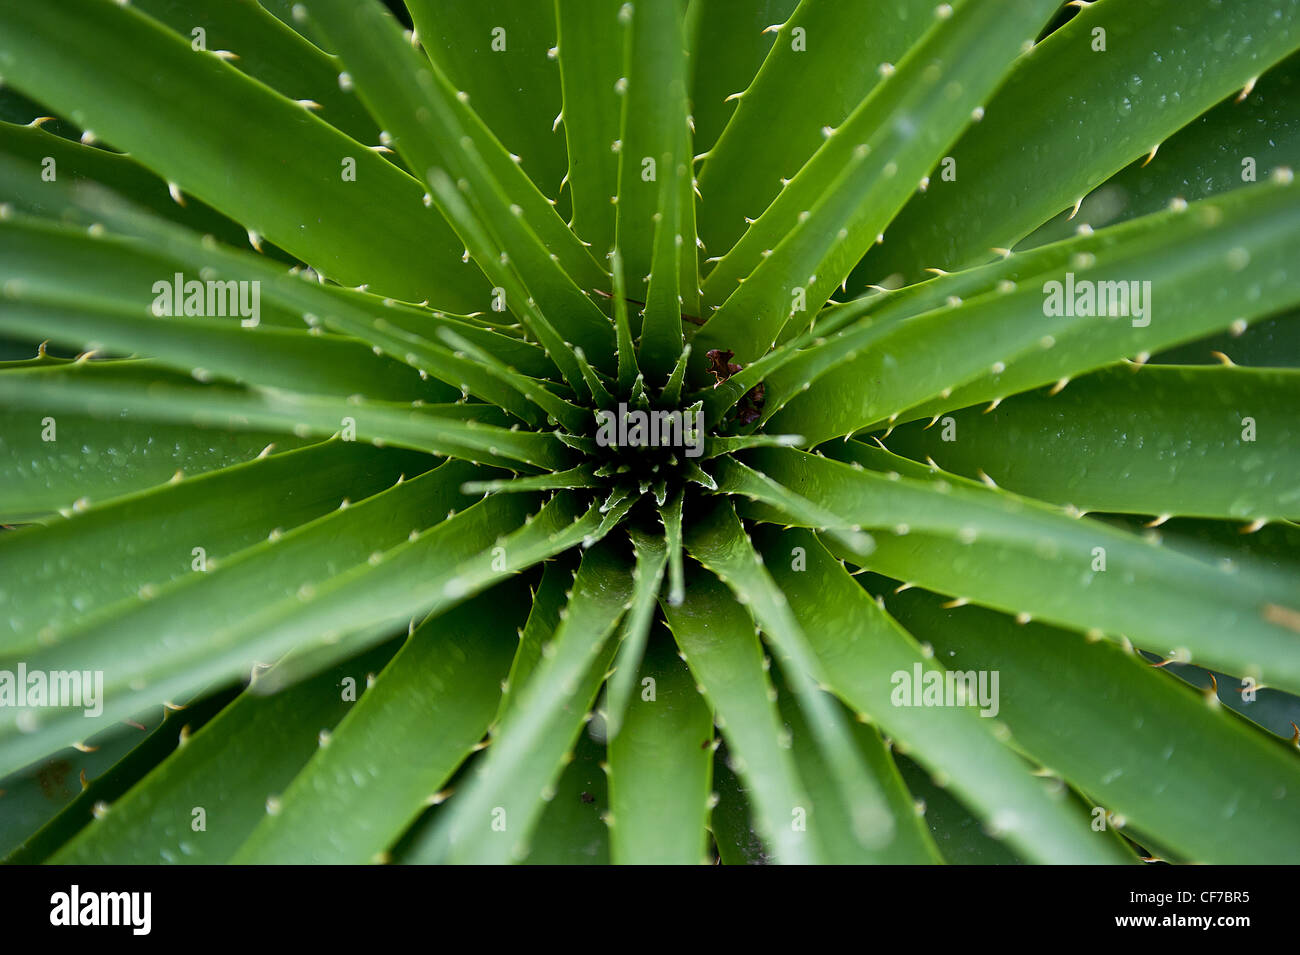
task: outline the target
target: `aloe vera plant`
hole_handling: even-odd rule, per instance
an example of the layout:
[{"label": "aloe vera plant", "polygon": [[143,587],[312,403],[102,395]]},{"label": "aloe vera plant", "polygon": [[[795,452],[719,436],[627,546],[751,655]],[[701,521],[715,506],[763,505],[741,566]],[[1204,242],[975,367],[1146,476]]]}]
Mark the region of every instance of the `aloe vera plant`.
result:
[{"label": "aloe vera plant", "polygon": [[8,359],[0,368],[0,847],[12,861],[125,862],[1296,862],[1300,839],[1300,599],[1295,558],[1300,512],[1300,190],[1288,168],[1300,143],[1300,1],[756,0],[408,0],[394,12],[374,0],[62,0],[0,6],[0,329]]}]

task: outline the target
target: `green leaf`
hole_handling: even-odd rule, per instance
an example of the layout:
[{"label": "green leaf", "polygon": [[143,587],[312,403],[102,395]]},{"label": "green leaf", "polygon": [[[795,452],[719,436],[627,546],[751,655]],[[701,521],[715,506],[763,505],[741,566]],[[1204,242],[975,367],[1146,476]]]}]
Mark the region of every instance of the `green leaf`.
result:
[{"label": "green leaf", "polygon": [[[175,295],[154,291],[155,284],[164,283],[171,289],[177,272],[185,273],[187,263],[144,246],[132,238],[50,221],[65,215],[70,206],[61,200],[73,192],[51,187],[38,211],[49,218],[7,213],[0,223],[0,248],[3,252],[4,297],[6,301],[34,300],[129,312],[138,317],[165,317],[183,322],[186,317],[183,287],[180,313],[176,313]],[[214,287],[213,308],[208,311],[206,290],[192,295],[192,316],[225,319],[223,323],[239,328],[241,321],[253,319],[239,313],[238,286],[231,297],[223,286]],[[258,286],[256,327],[303,330],[301,313]],[[257,263],[279,277],[289,273],[281,264]],[[21,188],[21,175],[5,176],[4,188]],[[252,285],[244,295],[245,311],[252,312]],[[15,173],[18,167],[5,164],[4,172]],[[88,184],[77,189],[84,193],[96,187]],[[181,280],[198,279],[196,271]],[[168,223],[178,234],[185,231]],[[56,322],[49,330],[58,333]],[[154,314],[155,302],[161,315]]]},{"label": "green leaf", "polygon": [[607,865],[610,861],[610,833],[605,821],[608,808],[608,788],[605,777],[605,749],[592,739],[590,731],[580,734],[569,761],[555,785],[555,795],[546,803],[532,834],[526,865]]},{"label": "green leaf", "polygon": [[[817,527],[827,536],[839,541],[856,553],[868,555],[875,546],[871,536],[862,532],[860,526],[846,522],[842,517],[797,494],[763,474],[752,469],[732,458],[723,458],[716,467],[719,493],[737,495],[752,501],[761,501],[772,506],[800,525]],[[769,446],[765,443],[756,443],[755,447]]]},{"label": "green leaf", "polygon": [[767,864],[771,861],[761,838],[754,830],[748,800],[749,795],[736,775],[727,765],[728,756],[724,747],[714,759],[714,788],[717,795],[717,803],[710,816],[710,827],[719,862],[726,865]]},{"label": "green leaf", "polygon": [[181,744],[180,730],[198,728],[228,704],[235,693],[228,691],[190,702],[183,710],[161,707],[95,735],[85,751],[67,748],[2,780],[5,813],[0,828],[4,828],[0,850],[7,865],[40,864],[94,820],[96,811],[120,798]]},{"label": "green leaf", "polygon": [[[296,329],[260,325],[260,289],[230,285],[211,296],[219,317],[189,317],[175,314],[177,285],[183,290],[187,279],[148,268],[159,263],[140,259],[112,240],[90,238],[72,230],[16,227],[12,219],[0,225],[0,282],[4,282],[4,308],[0,315],[0,332],[36,339],[46,338],[68,347],[145,354],[202,380],[214,375],[227,380],[325,394],[361,395],[388,400],[451,401],[460,394],[442,383],[426,384],[414,368],[373,352],[365,343],[344,337],[311,335],[299,322]],[[86,276],[120,263],[126,259],[128,272],[156,275],[151,283],[140,285],[131,304],[108,303],[100,285]],[[16,257],[5,254],[17,243],[25,247]],[[45,264],[30,269],[29,263],[37,257]]]},{"label": "green leaf", "polygon": [[665,404],[671,406],[676,405],[680,399],[692,347],[687,343],[682,349],[676,360],[668,381],[661,393],[661,401]]},{"label": "green leaf", "polygon": [[[812,355],[819,370],[839,360],[843,348],[838,341],[827,344],[826,337],[866,314],[870,300],[860,300],[840,306],[832,306],[819,312],[819,320],[815,326],[802,334],[785,339],[759,359],[743,367],[738,371],[700,391],[706,412],[706,422],[715,426],[723,421],[727,412],[757,387],[787,365]],[[758,393],[760,410],[766,400],[766,384]],[[834,360],[822,356],[828,352],[835,355]],[[867,319],[860,324],[868,327],[873,319]]]},{"label": "green leaf", "polygon": [[45,527],[31,527],[0,535],[0,599],[6,608],[3,644],[7,653],[40,646],[40,636],[64,631],[88,615],[117,602],[140,598],[192,573],[197,565],[213,568],[240,551],[336,510],[344,498],[360,500],[391,486],[403,476],[415,477],[432,463],[425,455],[337,442],[332,442],[261,458],[130,495],[80,512]]},{"label": "green leaf", "polygon": [[[93,579],[56,599],[17,595],[10,633],[0,645],[8,656],[31,646],[34,635],[47,652],[77,639],[77,634],[100,625],[113,626],[127,616],[141,621],[136,634],[143,643],[152,632],[144,623],[154,619],[161,635],[180,627],[179,607],[207,621],[187,638],[201,646],[200,632],[209,633],[214,647],[221,627],[238,625],[261,606],[295,594],[301,583],[335,575],[356,563],[364,565],[373,552],[405,541],[410,530],[438,524],[450,509],[474,502],[460,492],[460,483],[482,470],[459,461],[402,481],[400,467],[411,459],[333,445],[274,457],[94,509],[55,527],[25,530],[2,542],[7,552],[57,558],[59,566],[32,575],[33,584],[59,572],[85,579],[93,573],[92,557],[112,559],[115,554],[108,528],[122,535],[122,519],[141,521],[156,517],[157,542],[134,544],[129,537],[115,546],[123,552],[123,581]],[[214,491],[244,489],[239,498],[250,496],[250,484],[265,489],[281,509],[249,499],[246,519],[216,528],[216,512],[231,499],[217,496],[206,507],[200,502]],[[317,469],[317,488],[291,493],[287,485],[292,472],[310,463]],[[364,499],[353,504],[336,495],[349,476]],[[172,541],[174,567],[165,567],[160,556]],[[192,552],[194,546],[211,545],[200,561]],[[107,682],[132,663],[122,659]],[[185,641],[167,638],[165,646],[178,649]],[[278,579],[270,570],[278,565],[288,572]],[[223,608],[219,604],[223,591],[233,597]],[[278,522],[280,514],[299,523]],[[133,660],[148,669],[151,660]],[[241,600],[232,599],[244,587]]]},{"label": "green leaf", "polygon": [[[59,213],[59,202],[47,206],[43,201],[53,184],[42,179],[47,157],[54,161],[53,170],[58,182],[73,183],[89,181],[101,184],[151,212],[202,234],[210,234],[228,245],[247,244],[247,230],[196,198],[186,196],[184,206],[173,199],[165,182],[130,157],[65,139],[50,132],[50,124],[20,126],[0,122],[0,153],[21,164],[28,188],[20,195],[39,214],[52,217]],[[263,242],[263,252],[269,257],[294,262],[293,258],[269,242]]]},{"label": "green leaf", "polygon": [[566,464],[568,456],[550,434],[507,430],[500,412],[488,405],[447,405],[427,406],[345,399],[269,389],[250,390],[214,385],[202,386],[143,362],[84,362],[54,368],[10,369],[0,376],[0,400],[45,413],[69,412],[107,416],[130,412],[157,421],[240,430],[270,430],[283,434],[328,437],[353,426],[357,439],[495,463],[531,464],[545,469]]},{"label": "green leaf", "polygon": [[684,593],[683,537],[682,526],[685,490],[678,492],[666,507],[659,511],[665,534],[664,538],[668,553],[669,590],[666,601],[673,607],[681,603]]},{"label": "green leaf", "polygon": [[[513,525],[499,521],[501,508],[471,509],[474,519],[464,531],[465,521],[449,521],[432,529],[427,539],[414,534],[409,545],[402,545],[378,559],[372,554],[367,564],[384,563],[389,579],[360,568],[350,573],[349,579],[319,607],[318,627],[325,628],[343,618],[364,617],[367,606],[385,607],[389,612],[386,619],[397,620],[407,616],[435,615],[488,587],[578,545],[593,543],[603,535],[603,522],[594,504],[584,514],[573,495],[555,495],[537,515],[521,516],[518,510],[506,510],[516,518]],[[374,625],[362,626],[332,643],[322,644],[296,658],[310,663],[349,655],[374,641]],[[489,545],[478,524],[491,523],[498,535]],[[428,587],[428,576],[432,571],[440,575],[436,586]],[[471,535],[469,541],[460,540],[462,533]],[[275,680],[269,677],[265,682],[274,686]]]},{"label": "green leaf", "polygon": [[682,472],[688,482],[700,485],[710,491],[718,491],[718,486],[715,480],[697,464],[689,460],[685,462]]},{"label": "green leaf", "polygon": [[599,488],[603,486],[603,482],[593,476],[593,467],[589,464],[583,464],[568,470],[525,477],[518,477],[472,482],[467,482],[462,489],[467,493],[516,493],[546,490],[585,488]]},{"label": "green leaf", "polygon": [[541,659],[544,646],[551,641],[559,624],[577,568],[577,560],[562,556],[543,565],[542,576],[529,602],[530,610],[526,623],[519,633],[519,644],[512,661],[505,683],[494,723],[499,723],[509,709],[516,705],[521,691]]},{"label": "green leaf", "polygon": [[[413,339],[433,342],[441,329],[450,330],[483,347],[489,348],[501,360],[522,373],[537,377],[552,377],[557,370],[538,343],[524,339],[521,325],[500,323],[481,312],[459,315],[398,303],[391,299],[383,299],[363,291],[326,286],[326,290],[339,298],[346,299],[372,316],[382,316],[385,321]],[[372,321],[372,327],[382,327],[382,323]]]},{"label": "green leaf", "polygon": [[[1105,519],[1116,526],[1155,539],[1176,550],[1185,550],[1191,557],[1213,551],[1224,562],[1242,560],[1248,563],[1261,563],[1285,574],[1295,575],[1298,568],[1297,556],[1300,552],[1300,524],[1285,521],[1267,524],[1250,534],[1238,525],[1224,521],[1183,518],[1173,518],[1155,530],[1145,527],[1148,522],[1142,518],[1108,514]],[[1292,729],[1284,720],[1276,731],[1291,735]]]},{"label": "green leaf", "polygon": [[[1300,228],[1300,185],[1279,182],[1246,189],[1017,256],[1000,263],[935,281],[931,299],[946,286],[978,291],[972,298],[908,317],[910,304],[887,316],[879,311],[842,358],[858,356],[819,378],[816,400],[800,395],[809,372],[795,361],[772,377],[768,395],[768,413],[794,399],[770,419],[772,427],[801,433],[814,443],[902,415],[919,418],[1066,379],[1134,355],[1139,356],[1228,327],[1238,327],[1300,302],[1300,286],[1290,280],[1293,262],[1286,250]],[[1130,300],[1128,316],[1051,314],[1056,300],[1064,301],[1066,282],[1081,295],[1105,282],[1141,283],[1142,314]],[[1206,293],[1205,276],[1214,276],[1214,289]],[[853,326],[840,335],[854,336]]]},{"label": "green leaf", "polygon": [[[210,53],[193,51],[189,43],[131,8],[89,0],[70,0],[54,5],[7,7],[0,13],[0,69],[8,82],[56,108],[160,175],[312,265],[318,271],[348,286],[367,282],[393,296],[413,301],[429,298],[452,310],[468,310],[488,299],[480,273],[458,261],[461,246],[444,222],[422,204],[419,184],[371,150],[330,127],[304,107],[280,96]],[[355,179],[345,178],[345,161],[355,160]],[[303,157],[302,162],[284,163],[283,155]],[[168,89],[163,100],[147,91]]]},{"label": "green leaf", "polygon": [[484,553],[457,568],[457,576],[449,582],[448,593],[473,593],[504,576],[524,570],[537,563],[578,545],[590,546],[600,538],[601,515],[598,506],[594,504],[584,510],[578,495],[560,493],[555,495],[537,515],[500,542],[501,553]]},{"label": "green leaf", "polygon": [[[367,621],[373,607],[384,608],[383,621],[438,614],[486,588],[580,544],[587,546],[603,537],[602,522],[594,505],[584,513],[574,495],[555,495],[539,513],[526,516],[518,506],[473,507],[465,515],[449,514],[448,520],[378,558],[372,553],[365,568],[357,567],[313,611],[316,615],[315,625],[329,634],[328,625],[349,621],[356,628],[336,645],[354,651],[373,642],[374,624]],[[430,574],[437,574],[436,586],[429,587]],[[303,633],[314,633],[308,626]]]},{"label": "green leaf", "polygon": [[[320,746],[319,741],[356,703],[350,702],[367,684],[367,674],[382,666],[391,652],[382,648],[278,694],[267,696],[246,692],[190,738],[185,735],[174,753],[52,857],[55,864],[217,864],[229,862],[243,840],[275,804],[277,790],[288,783]],[[355,690],[349,694],[347,680]]]},{"label": "green leaf", "polygon": [[[240,553],[208,573],[195,574],[159,590],[153,598],[107,608],[26,657],[30,669],[104,671],[104,704],[101,722],[123,717],[150,703],[244,673],[255,661],[273,659],[291,649],[306,650],[365,631],[371,644],[411,618],[453,605],[474,592],[430,584],[430,579],[450,582],[459,564],[484,551],[527,514],[528,500],[516,495],[491,497],[445,520],[441,516],[461,500],[458,489],[470,466],[455,462]],[[5,759],[18,761],[84,735],[89,722],[78,713],[51,709],[34,718],[30,712],[0,715]]]},{"label": "green leaf", "polygon": [[581,370],[571,345],[537,306],[520,277],[517,269],[510,265],[510,256],[488,233],[479,214],[472,209],[444,171],[436,168],[430,171],[431,188],[466,237],[469,250],[480,262],[501,264],[491,266],[493,279],[501,283],[497,288],[502,290],[501,302],[508,300],[514,303],[527,327],[559,370],[565,382],[575,394],[582,395],[585,385]]},{"label": "green leaf", "polygon": [[295,0],[258,0],[259,4],[279,20],[291,28],[294,28],[294,20],[292,14],[292,10]]},{"label": "green leaf", "polygon": [[616,489],[610,493],[604,504],[598,507],[603,516],[599,525],[588,540],[584,541],[584,545],[588,546],[595,541],[601,539],[620,524],[640,495],[629,489]]},{"label": "green leaf", "polygon": [[527,856],[529,836],[579,732],[607,668],[612,653],[607,640],[622,614],[630,594],[627,565],[607,545],[586,550],[573,587],[572,596],[554,637],[513,707],[506,712],[482,765],[471,769],[471,776],[416,858],[468,863],[520,861]]},{"label": "green leaf", "polygon": [[781,745],[784,731],[772,698],[772,688],[766,673],[766,660],[749,614],[713,576],[703,573],[695,573],[680,605],[663,604],[667,621],[692,673],[715,712],[715,720],[727,742],[732,770],[745,782],[756,828],[777,862],[788,864],[812,863],[823,859],[823,849],[807,831],[797,828],[798,816],[811,805],[800,780],[790,751]]},{"label": "green leaf", "polygon": [[[589,420],[588,412],[554,394],[547,386],[547,382],[520,374],[496,357],[492,352],[469,341],[453,331],[443,328],[437,333],[449,346],[459,350],[454,353],[458,358],[470,358],[482,365],[491,374],[515,390],[547,415],[548,420],[563,423],[568,430],[575,431],[581,430]],[[536,424],[538,418],[534,417],[530,423]]]},{"label": "green leaf", "polygon": [[[700,171],[700,234],[710,256],[722,257],[780,192],[824,142],[823,128],[837,128],[883,79],[885,66],[899,63],[934,20],[936,4],[928,0],[902,0],[884,7],[859,0],[804,0],[784,21],[779,14],[758,25],[753,38],[759,39],[759,31],[775,34],[769,53],[750,83],[726,91],[723,96],[739,93],[734,112],[710,147]],[[745,47],[734,34],[727,45]],[[709,66],[696,75],[712,73],[713,63],[704,59]]]},{"label": "green leaf", "polygon": [[[973,127],[952,150],[956,177],[949,181],[938,177],[929,193],[914,198],[889,228],[884,245],[867,257],[854,276],[857,289],[897,272],[910,281],[924,267],[961,268],[988,257],[990,247],[1010,248],[1034,228],[1079,199],[1136,158],[1149,153],[1171,135],[1300,46],[1300,6],[1291,0],[1276,4],[1237,4],[1227,7],[1215,0],[1147,0],[1139,2],[1092,4],[1032,49],[986,106],[984,121]],[[1188,72],[1188,62],[1204,64],[1204,68]]]},{"label": "green leaf", "polygon": [[853,708],[876,722],[895,740],[895,751],[905,748],[932,772],[939,786],[950,789],[981,818],[991,834],[1012,844],[1027,858],[1048,863],[1112,863],[1126,860],[1113,842],[1089,830],[1088,820],[1065,800],[1063,793],[1048,791],[1030,775],[1030,768],[1002,744],[1007,733],[969,707],[923,707],[896,705],[896,686],[916,671],[941,673],[944,669],[857,584],[810,532],[795,530],[763,532],[762,549],[766,563],[800,619],[837,695]]},{"label": "green leaf", "polygon": [[378,144],[380,132],[373,118],[363,108],[340,75],[338,63],[255,2],[232,2],[219,0],[132,0],[132,6],[171,28],[190,43],[217,54],[243,72],[295,101],[307,100],[319,105],[312,109],[322,120],[361,143]]},{"label": "green leaf", "polygon": [[1286,744],[1261,732],[1191,688],[1179,684],[1120,647],[1036,624],[1019,627],[1008,617],[977,609],[942,610],[935,598],[917,592],[890,600],[903,623],[933,646],[951,668],[998,671],[1001,714],[1019,743],[1039,762],[1063,776],[1133,828],[1195,862],[1226,864],[1283,863],[1300,837],[1300,819],[1293,810],[1294,793],[1300,790],[1300,765]]},{"label": "green leaf", "polygon": [[[258,256],[229,249],[163,221],[88,183],[71,190],[60,184],[47,184],[42,200],[65,220],[86,226],[93,238],[103,237],[106,225],[116,233],[148,243],[148,252],[129,241],[107,240],[95,256],[95,293],[129,307],[143,309],[154,300],[153,284],[161,278],[173,280],[179,264],[212,281],[249,281],[265,301],[267,323],[297,328],[300,321],[315,329],[324,326],[358,338],[388,354],[467,393],[472,392],[526,419],[528,404],[472,362],[454,357],[443,347],[429,344],[440,329],[455,331],[533,374],[547,374],[555,367],[537,347],[441,313],[402,306],[392,299],[380,299],[356,290],[325,288],[307,280],[314,273],[286,271],[281,267],[261,261]],[[29,264],[17,287],[36,278],[38,289],[59,291],[58,278],[48,278],[50,263]],[[7,161],[0,161],[0,187],[18,190],[27,172]]]},{"label": "green leaf", "polygon": [[[0,483],[0,522],[45,521],[61,513],[83,509],[91,503],[130,494],[163,484],[179,471],[193,475],[250,461],[271,445],[286,450],[306,443],[305,439],[264,430],[220,431],[183,424],[159,424],[146,415],[122,411],[108,416],[77,413],[7,401],[0,405],[0,453],[12,464],[4,482]],[[0,383],[7,379],[21,363],[0,363]],[[42,370],[69,368],[69,364],[44,363],[33,367]]]},{"label": "green leaf", "polygon": [[580,373],[587,390],[591,394],[593,402],[599,407],[608,408],[612,407],[615,402],[613,397],[595,369],[587,359],[584,351],[579,347],[574,347],[573,356],[579,368]]},{"label": "green leaf", "polygon": [[983,471],[1001,486],[1029,496],[1090,511],[1197,516],[1242,520],[1300,517],[1300,489],[1290,477],[1300,471],[1300,436],[1291,420],[1293,410],[1300,405],[1300,371],[1222,367],[1135,366],[1090,374],[1054,396],[1041,392],[1014,396],[986,414],[974,408],[952,413],[940,426],[922,427],[918,421],[895,430],[887,442],[892,450],[914,459],[932,458],[941,468],[975,479]]},{"label": "green leaf", "polygon": [[666,545],[662,539],[634,530],[629,530],[634,549],[633,595],[629,611],[623,620],[613,673],[608,681],[604,711],[607,738],[612,740],[619,734],[625,714],[632,699],[634,688],[650,636],[656,603],[661,587],[668,555]]},{"label": "green leaf", "polygon": [[559,63],[563,100],[563,124],[568,156],[567,181],[572,199],[572,230],[601,257],[614,249],[615,209],[613,202],[618,192],[618,157],[614,150],[621,133],[621,102],[615,87],[624,72],[627,23],[618,17],[623,0],[556,0]]},{"label": "green leaf", "polygon": [[632,297],[644,301],[638,364],[654,385],[667,380],[683,345],[681,313],[698,311],[692,164],[687,96],[687,66],[680,1],[631,4],[631,29],[623,92],[616,240],[631,276]]},{"label": "green leaf", "polygon": [[623,259],[620,251],[616,246],[610,253],[613,304],[616,328],[618,386],[623,393],[630,393],[639,381],[643,384],[643,377],[637,363],[631,332]]},{"label": "green leaf", "polygon": [[48,133],[66,141],[76,142],[84,131],[65,119],[47,115],[50,111],[40,103],[24,95],[12,86],[6,85],[0,88],[0,119],[7,123],[20,125],[37,124]]},{"label": "green leaf", "polygon": [[1237,189],[1250,182],[1265,179],[1293,163],[1300,143],[1300,55],[1293,55],[1262,74],[1247,96],[1230,96],[1162,142],[1154,160],[1137,159],[1086,195],[1078,210],[1066,209],[1027,236],[1017,247],[1025,249],[1064,239],[1085,228],[1100,228],[1165,209],[1177,197],[1190,202]]},{"label": "green leaf", "polygon": [[403,39],[394,21],[379,3],[348,0],[315,0],[306,12],[312,25],[320,29],[338,50],[359,91],[389,131],[397,148],[423,181],[434,187],[434,170],[445,170],[477,211],[478,227],[488,229],[500,252],[489,256],[467,231],[474,223],[437,187],[428,195],[454,227],[484,272],[508,292],[500,277],[514,262],[528,292],[508,304],[521,318],[537,320],[537,309],[571,341],[588,349],[597,358],[612,357],[613,331],[608,321],[582,290],[603,284],[606,275],[543,196],[440,72]]},{"label": "green leaf", "polygon": [[756,447],[794,447],[804,444],[802,436],[796,435],[762,434],[727,436],[706,436],[703,456],[705,460],[716,457],[726,457],[738,451]]},{"label": "green leaf", "polygon": [[842,808],[848,811],[851,825],[845,834],[870,853],[884,851],[894,840],[897,827],[879,780],[871,774],[862,751],[856,746],[849,729],[849,723],[832,698],[821,689],[827,682],[800,624],[754,550],[730,504],[718,506],[687,532],[687,550],[731,589],[739,601],[751,611],[765,637],[778,650],[800,708],[808,715],[816,743],[825,759]]},{"label": "green leaf", "polygon": [[551,2],[520,3],[515,0],[488,0],[450,5],[432,0],[409,0],[407,4],[420,44],[457,91],[465,91],[471,106],[502,144],[519,157],[516,161],[546,196],[558,196],[567,163],[564,137],[555,126],[561,107],[560,68],[558,64],[556,12]]},{"label": "green leaf", "polygon": [[[1300,685],[1300,659],[1295,652],[1300,626],[1292,579],[1257,562],[1210,563],[1211,553],[1197,559],[1159,546],[1094,520],[1069,516],[1060,510],[959,479],[897,477],[794,451],[765,449],[752,452],[757,469],[842,517],[866,527],[894,531],[876,535],[876,549],[867,557],[853,560],[891,577],[1014,614],[1026,614],[1065,627],[1128,640],[1152,651],[1246,675],[1289,690]],[[770,516],[762,504],[752,506],[759,518],[791,522],[791,515]],[[857,449],[845,443],[839,447],[851,459]]]},{"label": "green leaf", "polygon": [[[280,796],[276,814],[266,816],[231,860],[238,864],[260,864],[299,861],[305,864],[360,864],[378,860],[412,822],[484,736],[501,698],[501,685],[515,648],[513,625],[522,622],[527,593],[520,581],[501,585],[420,626]],[[329,840],[320,840],[322,830],[331,833]]]},{"label": "green leaf", "polygon": [[979,820],[974,816],[947,790],[936,785],[925,771],[908,757],[898,755],[896,766],[909,791],[924,808],[925,821],[946,862],[957,865],[971,864],[982,865],[1017,865],[1023,862],[1005,843],[987,834]]},{"label": "green leaf", "polygon": [[696,352],[702,362],[705,349],[730,348],[742,364],[762,355],[793,316],[820,307],[877,238],[972,117],[971,113],[1001,81],[1021,47],[1031,40],[1056,5],[1055,0],[1016,0],[1010,3],[942,5],[926,35],[823,144],[706,278],[703,290],[706,303],[719,306],[700,333]]},{"label": "green leaf", "polygon": [[809,821],[825,849],[829,864],[899,864],[920,865],[940,863],[941,859],[915,802],[904,785],[886,745],[876,729],[860,722],[851,724],[850,733],[873,778],[881,788],[897,827],[896,836],[882,853],[866,852],[854,840],[841,837],[853,829],[853,813],[845,806],[838,787],[836,768],[827,761],[817,744],[817,736],[788,690],[788,683],[777,674],[774,678],[781,717],[790,732],[792,752],[814,807]]},{"label": "green leaf", "polygon": [[1152,357],[1154,364],[1205,365],[1223,360],[1214,353],[1225,355],[1235,364],[1262,368],[1300,368],[1300,313],[1292,312],[1254,323],[1244,330],[1230,330],[1165,350]]},{"label": "green leaf", "polygon": [[698,864],[704,862],[714,742],[712,716],[668,634],[661,632],[649,643],[644,660],[632,670],[639,685],[626,710],[624,720],[609,744],[610,830],[613,858],[617,864]]},{"label": "green leaf", "polygon": [[714,144],[734,113],[737,101],[733,96],[750,85],[773,45],[775,30],[770,28],[789,19],[799,0],[754,0],[740,5],[726,0],[690,0],[687,11],[686,31],[691,70],[691,97],[696,149],[707,150]]}]

